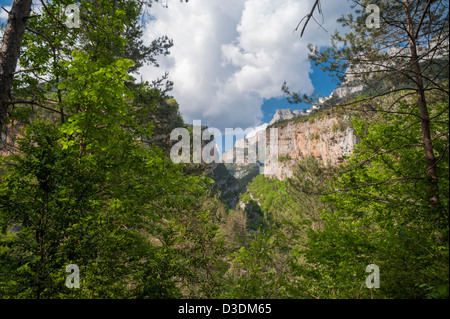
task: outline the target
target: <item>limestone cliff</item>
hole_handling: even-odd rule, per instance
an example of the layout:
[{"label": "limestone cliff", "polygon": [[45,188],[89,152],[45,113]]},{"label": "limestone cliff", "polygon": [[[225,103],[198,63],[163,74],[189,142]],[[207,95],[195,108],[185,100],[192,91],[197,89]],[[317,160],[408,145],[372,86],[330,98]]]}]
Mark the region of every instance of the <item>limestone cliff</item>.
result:
[{"label": "limestone cliff", "polygon": [[289,120],[293,118],[298,116],[302,116],[307,114],[305,110],[297,110],[293,111],[290,109],[278,109],[275,114],[273,118],[269,123],[269,125],[271,125],[275,123],[280,121]]},{"label": "limestone cliff", "polygon": [[[312,116],[300,120],[295,119],[274,125],[278,130],[278,161],[270,162],[266,160],[264,170],[268,177],[276,178],[281,180],[292,176],[294,165],[308,155],[312,155],[326,165],[337,165],[343,161],[343,157],[350,154],[355,146],[359,141],[352,128],[348,116],[342,115],[334,116],[330,113],[322,111],[320,116]],[[267,146],[270,143],[270,135],[267,130],[266,135]],[[270,156],[270,147],[266,146],[266,158]]]},{"label": "limestone cliff", "polygon": [[[343,157],[350,154],[359,140],[355,135],[348,115],[334,113],[329,110],[320,110],[316,108],[312,108],[300,114],[287,109],[278,110],[269,125],[263,125],[257,134],[249,134],[246,138],[236,141],[235,146],[223,154],[224,161],[236,159],[237,149],[245,154],[243,163],[231,162],[234,164],[225,164],[234,176],[239,179],[245,177],[253,166],[264,163],[264,173],[267,177],[276,178],[282,180],[292,175],[295,164],[310,154],[326,165],[338,165],[343,161]],[[248,153],[241,150],[249,150],[249,146],[262,141],[260,134],[265,134],[265,154],[258,154],[257,164],[248,162]],[[270,161],[272,157],[270,145],[271,141],[270,128],[277,128],[278,152],[274,161]]]}]

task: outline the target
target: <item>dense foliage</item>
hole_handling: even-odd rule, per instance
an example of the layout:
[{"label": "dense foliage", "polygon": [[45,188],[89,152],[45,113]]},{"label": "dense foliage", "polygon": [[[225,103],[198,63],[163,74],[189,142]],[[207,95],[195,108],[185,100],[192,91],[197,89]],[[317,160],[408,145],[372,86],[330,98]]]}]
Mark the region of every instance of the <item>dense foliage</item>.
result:
[{"label": "dense foliage", "polygon": [[[352,111],[339,104],[292,121],[313,121],[320,117],[346,114],[353,122],[339,121],[333,131],[352,126],[361,141],[340,167],[326,166],[313,157],[307,157],[297,163],[292,178],[282,181],[255,174],[260,168],[241,169],[249,174],[236,181],[221,164],[214,169],[206,164],[173,164],[168,155],[171,144],[166,137],[174,127],[187,127],[179,112],[177,102],[166,93],[171,83],[158,78],[152,83],[140,83],[130,75],[145,63],[155,63],[157,54],[167,54],[172,42],[166,37],[155,39],[149,47],[143,44],[140,20],[144,1],[79,1],[84,23],[81,28],[67,28],[60,23],[64,18],[59,8],[68,2],[56,0],[47,3],[40,16],[29,20],[20,55],[21,72],[15,77],[7,124],[10,133],[0,159],[0,298],[448,298],[449,284],[448,248],[449,154],[448,150],[449,100],[442,87],[448,86],[448,77],[441,71],[425,91],[435,163],[432,168],[438,175],[429,176],[430,167],[424,152],[423,117],[412,89],[406,87],[374,97],[368,90],[346,102]],[[234,194],[241,192],[238,205],[228,207],[233,198],[220,197],[221,187],[209,177],[233,182]],[[380,270],[380,288],[369,289],[365,283],[368,264],[377,264]],[[316,59],[367,49],[367,43],[349,48],[334,48],[317,53]],[[77,265],[80,270],[80,288],[66,287],[68,265]],[[356,34],[363,37],[368,30],[357,30]]]}]

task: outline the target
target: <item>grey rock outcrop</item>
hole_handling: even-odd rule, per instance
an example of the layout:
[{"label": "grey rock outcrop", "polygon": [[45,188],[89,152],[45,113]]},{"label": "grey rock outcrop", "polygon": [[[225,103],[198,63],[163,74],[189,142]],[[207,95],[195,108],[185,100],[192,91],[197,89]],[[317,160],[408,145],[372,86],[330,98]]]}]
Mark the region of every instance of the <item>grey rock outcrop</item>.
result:
[{"label": "grey rock outcrop", "polygon": [[269,126],[277,122],[285,120],[289,120],[295,117],[307,115],[307,112],[303,110],[296,110],[292,111],[291,109],[278,109],[275,114],[273,118],[269,123]]}]

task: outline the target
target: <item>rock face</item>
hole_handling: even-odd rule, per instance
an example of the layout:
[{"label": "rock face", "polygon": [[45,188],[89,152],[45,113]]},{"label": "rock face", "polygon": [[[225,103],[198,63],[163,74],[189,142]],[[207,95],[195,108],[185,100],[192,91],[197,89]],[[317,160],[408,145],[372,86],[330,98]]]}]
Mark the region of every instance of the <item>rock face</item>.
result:
[{"label": "rock face", "polygon": [[277,122],[285,120],[289,120],[293,118],[298,116],[302,116],[307,114],[306,111],[301,110],[297,110],[293,111],[290,109],[278,109],[275,114],[273,118],[269,123],[269,125],[271,125]]},{"label": "rock face", "polygon": [[[343,157],[351,153],[355,145],[359,142],[359,138],[355,135],[351,126],[346,123],[348,119],[345,117],[338,117],[326,116],[322,118],[317,118],[312,121],[292,121],[283,126],[278,127],[278,161],[270,162],[266,161],[264,169],[266,176],[282,180],[292,176],[294,167],[297,162],[309,155],[313,156],[326,165],[338,165],[343,161]],[[270,135],[266,134],[267,146],[270,142]],[[270,147],[267,148],[268,153],[266,157],[270,156]]]},{"label": "rock face", "polygon": [[[236,141],[233,148],[231,148],[222,154],[222,161],[225,163],[233,163],[240,166],[249,164],[248,161],[249,149],[254,150],[258,149],[258,141],[262,141],[262,137],[264,137],[266,133],[265,132],[268,125],[269,124],[265,123],[260,126],[256,127],[253,131],[249,132],[245,137]],[[259,154],[255,154],[256,159],[251,164],[257,164],[263,161],[264,157]],[[237,155],[240,151],[243,156],[240,160]]]},{"label": "rock face", "polygon": [[[309,110],[296,110],[292,111],[291,109],[278,109],[272,119],[269,123],[265,123],[257,127],[243,138],[236,141],[233,148],[228,150],[223,153],[222,158],[223,162],[228,163],[235,163],[237,151],[243,151],[241,150],[251,149],[257,147],[258,141],[262,141],[261,135],[265,135],[267,131],[267,127],[272,125],[278,122],[292,119],[301,116],[305,116],[309,114],[313,108]],[[236,162],[237,166],[248,165],[248,154],[244,151],[244,162]],[[256,164],[264,162],[264,155],[258,153]]]},{"label": "rock face", "polygon": [[354,94],[362,91],[364,87],[362,85],[358,85],[356,86],[342,86],[338,88],[336,88],[333,92],[333,96],[334,96],[340,99],[352,94]]},{"label": "rock face", "polygon": [[304,116],[308,114],[309,113],[305,110],[295,110],[293,112],[295,117],[296,116]]},{"label": "rock face", "polygon": [[[293,170],[297,162],[309,155],[313,156],[326,165],[338,165],[343,161],[343,157],[350,154],[355,145],[360,141],[349,124],[350,120],[346,115],[328,115],[298,119],[298,117],[310,114],[313,109],[305,111],[285,109],[278,110],[269,125],[262,125],[256,134],[248,134],[246,138],[236,141],[235,146],[223,154],[222,161],[235,164],[231,165],[227,164],[236,178],[243,178],[253,164],[248,162],[248,152],[244,152],[252,145],[263,140],[260,135],[265,133],[265,155],[258,154],[258,164],[264,165],[264,173],[267,177],[276,178],[282,180],[293,175]],[[271,156],[271,128],[276,128],[278,141],[277,146],[279,155]],[[236,163],[236,155],[239,150],[245,153],[244,162]],[[287,121],[282,123],[279,121]]]},{"label": "rock face", "polygon": [[[248,134],[246,138],[236,141],[235,146],[223,154],[222,160],[236,160],[237,151],[245,152],[244,162],[228,161],[234,165],[227,164],[236,178],[242,178],[255,164],[249,163],[247,150],[258,141],[262,141],[260,135],[265,133],[265,155],[258,154],[257,164],[264,165],[264,173],[267,177],[276,178],[282,180],[293,175],[293,170],[297,162],[309,155],[313,156],[326,165],[337,165],[342,163],[344,156],[351,153],[355,145],[359,142],[359,138],[355,136],[348,117],[344,115],[335,116],[327,115],[310,118],[298,119],[298,117],[310,114],[312,110],[304,111],[293,111],[289,109],[278,110],[269,125],[265,125],[255,134]],[[277,141],[278,155],[272,156],[270,143],[271,143],[270,128],[277,128]],[[279,121],[287,121],[282,123]]]}]

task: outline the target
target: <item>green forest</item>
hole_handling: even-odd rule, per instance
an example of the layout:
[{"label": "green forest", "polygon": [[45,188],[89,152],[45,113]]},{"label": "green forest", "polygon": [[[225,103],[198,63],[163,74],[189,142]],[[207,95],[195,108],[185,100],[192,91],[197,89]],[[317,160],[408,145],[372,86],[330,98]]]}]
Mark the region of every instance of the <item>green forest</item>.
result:
[{"label": "green forest", "polygon": [[[0,160],[0,299],[293,299],[440,299],[449,297],[449,174],[448,1],[353,1],[356,11],[336,21],[349,29],[347,34],[331,33],[333,46],[323,48],[309,47],[311,61],[341,80],[348,68],[357,63],[376,66],[368,71],[356,68],[353,80],[364,87],[364,91],[343,99],[331,99],[310,115],[292,120],[313,122],[321,118],[345,116],[347,120],[332,128],[334,132],[350,126],[360,139],[354,150],[336,167],[308,155],[296,163],[292,176],[280,181],[250,169],[251,174],[236,181],[240,204],[232,206],[222,197],[209,164],[172,163],[170,132],[177,127],[192,128],[183,118],[178,103],[171,94],[170,76],[145,83],[132,75],[145,64],[157,65],[157,56],[169,54],[174,41],[167,37],[155,38],[150,45],[144,45],[141,18],[144,8],[150,11],[157,1],[113,0],[79,1],[81,27],[68,28],[61,8],[75,1],[55,0],[45,2],[40,15],[30,16],[31,0],[15,0],[6,26],[0,56],[0,128],[2,134]],[[382,28],[367,28],[364,7],[371,2],[380,8]],[[279,86],[292,103],[312,102],[315,97],[298,95],[287,83]],[[380,268],[379,288],[366,287],[367,266],[374,264]],[[79,285],[75,288],[67,287],[68,265],[79,267]],[[393,56],[385,50],[399,45],[407,51]],[[10,65],[14,55],[19,71]],[[315,32],[309,25],[304,32]]]}]

